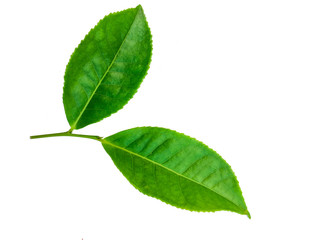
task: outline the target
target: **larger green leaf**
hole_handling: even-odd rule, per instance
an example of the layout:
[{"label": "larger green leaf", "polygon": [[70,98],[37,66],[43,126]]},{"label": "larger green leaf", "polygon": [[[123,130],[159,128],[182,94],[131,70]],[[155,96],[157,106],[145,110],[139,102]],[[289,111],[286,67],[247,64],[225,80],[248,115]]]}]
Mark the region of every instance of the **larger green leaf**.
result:
[{"label": "larger green leaf", "polygon": [[151,59],[152,44],[151,39],[151,34],[142,8],[140,5],[134,8],[111,14],[102,19],[87,35],[75,50],[71,57],[66,69],[63,100],[66,116],[72,130],[81,128],[101,120],[122,108],[132,97],[135,94],[148,70]]},{"label": "larger green leaf", "polygon": [[111,157],[118,168],[129,181],[133,185],[140,191],[145,194],[154,197],[179,208],[195,211],[208,211],[212,212],[220,210],[227,210],[250,216],[244,200],[237,180],[229,165],[214,151],[202,143],[196,140],[177,132],[163,128],[151,127],[140,127],[126,130],[106,138],[102,140],[103,147]]}]

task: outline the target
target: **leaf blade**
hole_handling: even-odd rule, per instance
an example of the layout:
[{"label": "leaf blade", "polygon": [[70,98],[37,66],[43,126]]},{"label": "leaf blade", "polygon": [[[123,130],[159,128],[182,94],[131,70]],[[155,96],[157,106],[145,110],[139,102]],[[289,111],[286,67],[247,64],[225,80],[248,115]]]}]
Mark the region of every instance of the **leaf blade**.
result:
[{"label": "leaf blade", "polygon": [[108,137],[104,139],[103,146],[118,168],[129,181],[133,185],[140,191],[145,194],[159,199],[176,207],[194,211],[210,211],[227,210],[250,216],[243,198],[242,193],[237,180],[229,165],[215,152],[202,143],[196,140],[177,132],[163,128],[145,127],[126,130]]},{"label": "leaf blade", "polygon": [[152,43],[150,30],[141,6],[134,8],[111,14],[102,19],[86,36],[73,53],[66,68],[63,101],[67,118],[72,130],[82,128],[90,124],[97,122],[121,109],[133,96],[139,87],[149,68],[151,60]]}]

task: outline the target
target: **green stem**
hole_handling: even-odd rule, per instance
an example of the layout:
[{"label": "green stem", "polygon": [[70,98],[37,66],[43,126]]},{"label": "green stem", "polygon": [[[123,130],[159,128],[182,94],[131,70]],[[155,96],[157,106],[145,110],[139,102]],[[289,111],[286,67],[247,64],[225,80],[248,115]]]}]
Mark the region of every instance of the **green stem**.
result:
[{"label": "green stem", "polygon": [[102,139],[102,137],[98,136],[88,135],[78,134],[74,134],[69,131],[67,132],[56,133],[48,134],[38,135],[30,136],[30,139],[46,138],[51,137],[57,137],[62,136],[75,137],[86,138],[101,141]]}]

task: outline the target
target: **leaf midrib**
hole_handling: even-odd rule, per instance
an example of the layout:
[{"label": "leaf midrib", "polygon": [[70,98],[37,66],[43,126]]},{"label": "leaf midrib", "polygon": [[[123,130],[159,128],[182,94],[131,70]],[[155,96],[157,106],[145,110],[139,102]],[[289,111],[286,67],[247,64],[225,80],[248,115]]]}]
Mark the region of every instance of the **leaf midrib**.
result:
[{"label": "leaf midrib", "polygon": [[77,124],[82,116],[91,100],[95,94],[100,85],[105,78],[109,72],[115,61],[123,45],[126,40],[129,33],[132,28],[133,25],[136,20],[137,16],[141,9],[141,7],[139,7],[133,20],[120,46],[117,51],[110,64],[106,71],[102,77],[99,81],[97,85],[92,93],[88,99],[85,105],[81,111],[79,115],[69,131],[74,131],[72,130],[76,129]]},{"label": "leaf midrib", "polygon": [[220,196],[240,209],[242,209],[244,214],[248,215],[249,213],[247,209],[244,209],[226,197],[222,195],[214,190],[206,186],[201,183],[194,180],[173,170],[152,160],[147,158],[148,157],[143,156],[124,148],[114,144],[104,139],[99,140],[104,144],[106,144],[119,149],[128,153],[136,156],[146,160],[147,161],[151,163],[161,167],[179,176],[184,178],[201,186],[211,191]]}]

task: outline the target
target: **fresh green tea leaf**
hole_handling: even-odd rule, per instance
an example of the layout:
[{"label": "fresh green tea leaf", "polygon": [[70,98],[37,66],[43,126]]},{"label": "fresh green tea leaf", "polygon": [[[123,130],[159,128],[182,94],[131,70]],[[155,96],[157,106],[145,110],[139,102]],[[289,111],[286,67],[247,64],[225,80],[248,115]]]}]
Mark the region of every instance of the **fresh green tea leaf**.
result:
[{"label": "fresh green tea leaf", "polygon": [[141,127],[123,131],[108,137],[102,140],[103,147],[111,157],[118,168],[129,181],[134,186],[140,191],[145,194],[154,197],[179,208],[195,211],[208,211],[212,212],[220,210],[227,210],[250,216],[243,198],[242,193],[237,180],[229,165],[214,151],[202,143],[196,140],[177,132],[163,128],[151,127]]},{"label": "fresh green tea leaf", "polygon": [[183,134],[167,129],[155,127],[143,127],[126,130],[103,139],[98,136],[92,135],[74,134],[72,130],[81,128],[101,120],[122,108],[132,97],[139,87],[148,70],[151,59],[152,46],[151,33],[141,6],[111,14],[102,19],[86,36],[73,53],[66,68],[63,99],[67,119],[71,127],[69,131],[64,132],[31,136],[30,139],[64,136],[85,138],[100,141],[119,169],[132,185],[143,193],[161,200],[176,207],[193,211],[203,211],[212,212],[222,210],[232,211],[250,217],[237,180],[230,166],[214,151],[202,143]]},{"label": "fresh green tea leaf", "polygon": [[111,14],[102,19],[86,36],[75,50],[71,57],[66,69],[63,100],[66,116],[72,130],[81,128],[101,120],[122,108],[133,96],[139,87],[148,70],[151,59],[152,45],[151,34],[142,8],[140,5],[134,8]]}]

